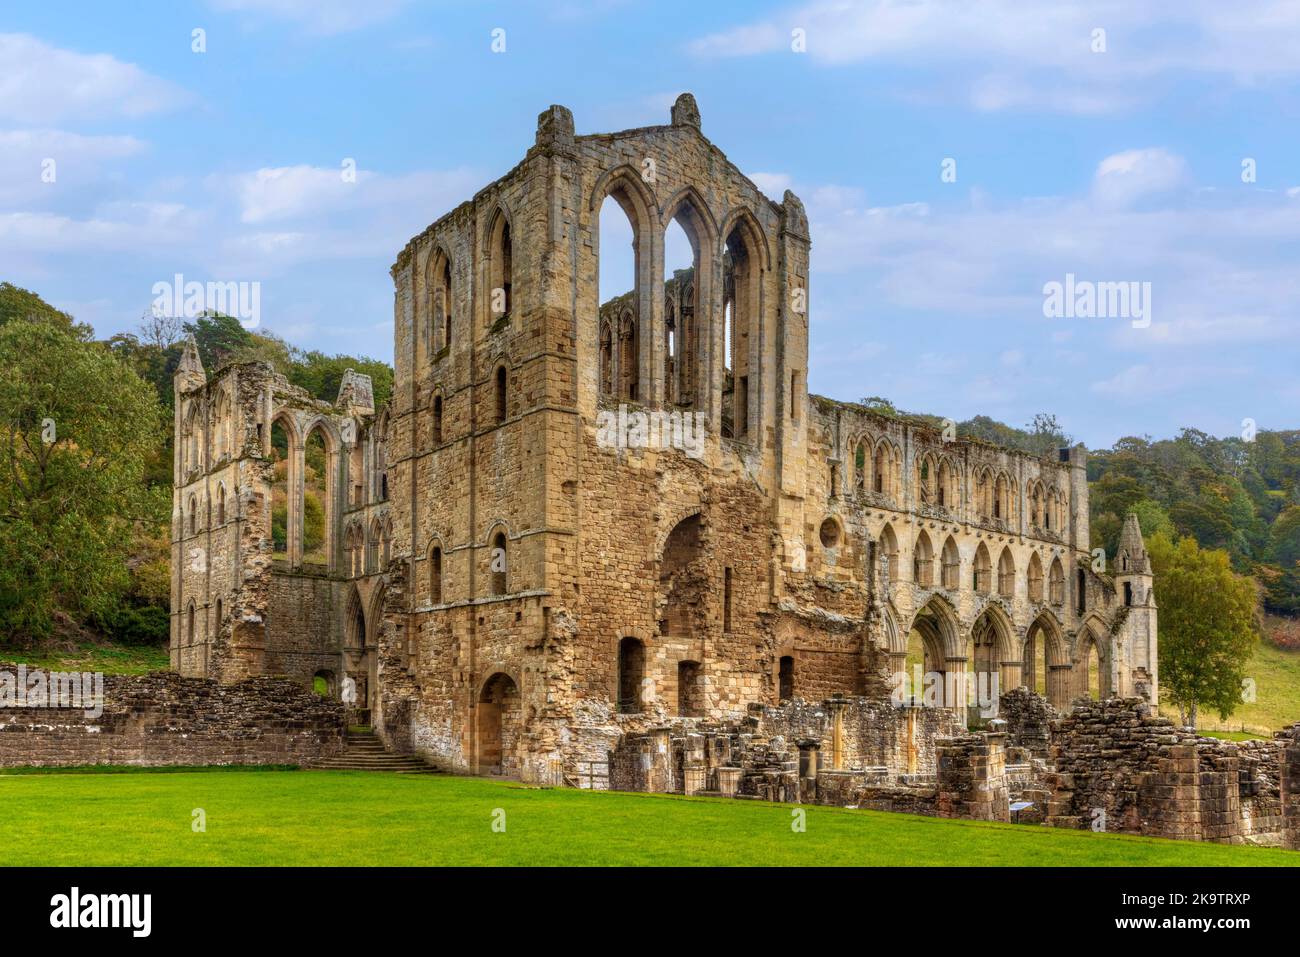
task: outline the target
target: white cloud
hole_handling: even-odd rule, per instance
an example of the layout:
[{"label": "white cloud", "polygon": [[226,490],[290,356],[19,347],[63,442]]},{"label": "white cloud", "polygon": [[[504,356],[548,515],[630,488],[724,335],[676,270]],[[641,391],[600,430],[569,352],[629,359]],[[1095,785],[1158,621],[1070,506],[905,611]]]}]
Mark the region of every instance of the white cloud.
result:
[{"label": "white cloud", "polygon": [[[1283,0],[1183,0],[1175,5],[1138,4],[1122,0],[818,0],[694,40],[687,48],[701,59],[791,53],[791,30],[804,29],[808,58],[829,67],[864,62],[935,71],[933,96],[961,96],[980,110],[1031,109],[1090,115],[1124,109],[1162,92],[1155,80],[1178,73],[1205,74],[1242,87],[1300,75],[1300,8]],[[1094,52],[1094,29],[1105,29],[1105,52]],[[917,96],[915,82],[907,95]]]},{"label": "white cloud", "polygon": [[173,108],[187,101],[188,95],[172,84],[107,54],[84,54],[56,48],[26,34],[0,34],[0,119],[19,123],[44,125],[72,118],[115,116],[136,117]]},{"label": "white cloud", "polygon": [[1094,196],[1107,206],[1127,206],[1142,198],[1176,188],[1186,183],[1186,166],[1182,157],[1173,154],[1162,148],[1148,148],[1124,151],[1104,158],[1098,165],[1093,182]]},{"label": "white cloud", "polygon": [[[57,130],[0,130],[0,202],[11,206],[55,200],[64,190],[92,184],[105,164],[136,155],[146,149],[146,144],[132,136],[88,136]],[[53,179],[45,175],[49,161]]]}]

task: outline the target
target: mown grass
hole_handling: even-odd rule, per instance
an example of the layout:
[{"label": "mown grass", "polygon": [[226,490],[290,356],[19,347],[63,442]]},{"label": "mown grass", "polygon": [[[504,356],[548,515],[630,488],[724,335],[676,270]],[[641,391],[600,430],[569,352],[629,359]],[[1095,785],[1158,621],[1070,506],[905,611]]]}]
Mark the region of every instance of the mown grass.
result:
[{"label": "mown grass", "polygon": [[[344,771],[233,771],[106,775],[50,773],[0,777],[0,841],[7,848],[3,862],[13,865],[1146,865],[1300,865],[1300,853],[1272,849],[1179,842],[1036,827],[947,820],[846,809],[790,806],[751,801],[528,788],[483,779]],[[191,830],[196,808],[205,812],[206,832]],[[798,812],[806,813],[806,831],[792,830]]]}]

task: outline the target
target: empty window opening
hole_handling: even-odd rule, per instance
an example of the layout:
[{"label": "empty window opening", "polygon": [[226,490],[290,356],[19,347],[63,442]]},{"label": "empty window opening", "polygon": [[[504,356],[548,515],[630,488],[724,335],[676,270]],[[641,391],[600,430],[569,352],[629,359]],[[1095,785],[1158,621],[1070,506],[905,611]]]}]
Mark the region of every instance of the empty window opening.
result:
[{"label": "empty window opening", "polygon": [[702,683],[699,663],[694,661],[681,661],[678,666],[678,715],[686,717],[699,716],[703,714]]},{"label": "empty window opening", "polygon": [[644,647],[640,640],[632,637],[625,637],[619,642],[618,657],[618,712],[628,714],[641,712],[643,704],[642,695],[644,679],[645,656]]}]

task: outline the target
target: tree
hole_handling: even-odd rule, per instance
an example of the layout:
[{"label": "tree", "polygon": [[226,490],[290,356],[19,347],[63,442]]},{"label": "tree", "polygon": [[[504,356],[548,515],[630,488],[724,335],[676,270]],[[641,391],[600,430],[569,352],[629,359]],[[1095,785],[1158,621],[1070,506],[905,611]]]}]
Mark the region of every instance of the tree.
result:
[{"label": "tree", "polygon": [[67,332],[82,341],[89,341],[93,336],[93,328],[87,324],[77,323],[71,315],[48,304],[37,294],[7,282],[0,282],[0,327],[19,320],[42,322]]},{"label": "tree", "polygon": [[1201,549],[1190,535],[1174,542],[1159,532],[1148,541],[1160,618],[1159,668],[1164,689],[1178,708],[1183,724],[1195,729],[1199,710],[1211,708],[1227,719],[1241,701],[1245,667],[1252,653],[1258,633],[1255,582],[1232,571],[1227,552]]},{"label": "tree", "polygon": [[84,616],[112,611],[129,584],[127,563],[136,522],[154,526],[166,516],[165,496],[149,490],[143,481],[146,463],[158,440],[159,408],[153,389],[103,347],[78,340],[72,332],[42,321],[12,321],[0,326],[0,639],[28,641],[48,635],[56,608]]}]

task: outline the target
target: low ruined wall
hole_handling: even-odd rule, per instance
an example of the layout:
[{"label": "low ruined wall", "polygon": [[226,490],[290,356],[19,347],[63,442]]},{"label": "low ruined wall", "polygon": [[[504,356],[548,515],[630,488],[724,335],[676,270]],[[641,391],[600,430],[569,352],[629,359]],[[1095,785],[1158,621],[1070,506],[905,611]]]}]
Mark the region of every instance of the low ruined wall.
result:
[{"label": "low ruined wall", "polygon": [[[253,764],[303,764],[343,751],[345,728],[342,705],[279,678],[255,678],[224,686],[211,679],[185,678],[171,671],[137,676],[104,676],[101,714],[87,713],[90,701],[81,701],[82,707],[0,707],[0,767],[35,766],[51,767],[108,764],[147,766]],[[0,664],[0,683],[18,683],[18,666]],[[36,670],[24,672],[27,682],[35,681]]]},{"label": "low ruined wall", "polygon": [[1205,738],[1175,727],[1169,719],[1154,716],[1143,699],[1130,698],[1081,703],[1053,725],[1052,772],[1044,777],[1051,794],[1046,822],[1050,825],[1226,843],[1285,844],[1282,780],[1286,768],[1284,740],[1237,743]]}]

